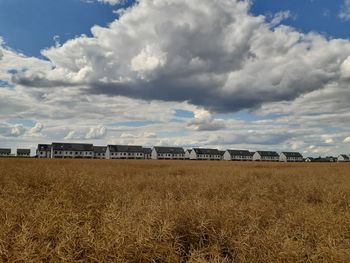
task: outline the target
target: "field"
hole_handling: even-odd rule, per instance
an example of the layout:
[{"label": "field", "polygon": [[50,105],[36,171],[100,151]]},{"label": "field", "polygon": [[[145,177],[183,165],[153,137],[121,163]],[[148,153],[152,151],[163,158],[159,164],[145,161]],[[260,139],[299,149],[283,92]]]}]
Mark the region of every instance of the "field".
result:
[{"label": "field", "polygon": [[350,262],[350,164],[290,164],[268,163],[168,161],[135,161],[0,159],[0,262],[294,262]]}]

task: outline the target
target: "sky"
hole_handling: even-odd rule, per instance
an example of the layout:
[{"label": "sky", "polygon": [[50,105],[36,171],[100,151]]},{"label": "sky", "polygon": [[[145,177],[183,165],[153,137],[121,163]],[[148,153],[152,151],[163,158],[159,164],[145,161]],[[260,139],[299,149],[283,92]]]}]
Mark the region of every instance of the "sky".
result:
[{"label": "sky", "polygon": [[350,0],[257,0],[253,1],[219,0],[138,0],[46,0],[1,0],[0,5],[0,147],[31,148],[33,153],[38,143],[65,142],[93,143],[97,145],[115,144],[160,145],[190,147],[212,147],[223,149],[298,151],[307,156],[350,154],[350,31]]}]

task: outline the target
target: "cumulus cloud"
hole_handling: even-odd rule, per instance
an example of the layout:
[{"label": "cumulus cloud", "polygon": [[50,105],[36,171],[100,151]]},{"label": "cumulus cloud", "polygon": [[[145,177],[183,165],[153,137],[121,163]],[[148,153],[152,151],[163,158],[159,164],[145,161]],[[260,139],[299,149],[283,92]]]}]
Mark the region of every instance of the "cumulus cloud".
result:
[{"label": "cumulus cloud", "polygon": [[1,123],[0,124],[0,135],[4,137],[17,137],[21,136],[25,133],[26,129],[21,125],[12,125]]},{"label": "cumulus cloud", "polygon": [[346,137],[348,138],[344,139],[345,144],[346,143],[350,143],[350,137]]},{"label": "cumulus cloud", "polygon": [[89,94],[121,95],[145,100],[184,101],[213,111],[226,112],[258,107],[265,103],[286,100],[292,100],[304,94],[324,88],[329,83],[340,82],[344,73],[344,62],[350,55],[350,44],[348,40],[332,39],[313,33],[304,34],[284,25],[276,25],[291,14],[287,12],[280,13],[272,20],[273,28],[264,16],[251,16],[249,1],[227,0],[212,1],[208,0],[170,0],[166,1],[148,0],[140,0],[132,7],[126,10],[107,28],[96,26],[92,28],[93,37],[82,36],[69,41],[61,46],[48,49],[42,52],[52,63],[52,70],[37,72],[28,71],[17,75],[14,79],[17,83],[29,86],[88,86],[83,91]]},{"label": "cumulus cloud", "polygon": [[199,109],[199,110],[194,111],[194,119],[190,120],[187,124],[188,127],[196,131],[217,131],[226,128],[226,126],[223,120],[218,120],[213,117],[209,111],[203,110]]},{"label": "cumulus cloud", "polygon": [[106,134],[107,130],[105,126],[100,125],[96,127],[91,127],[85,137],[87,139],[99,139],[103,138]]},{"label": "cumulus cloud", "polygon": [[350,0],[344,0],[344,4],[342,6],[341,10],[339,14],[339,17],[344,20],[349,20],[350,18]]}]

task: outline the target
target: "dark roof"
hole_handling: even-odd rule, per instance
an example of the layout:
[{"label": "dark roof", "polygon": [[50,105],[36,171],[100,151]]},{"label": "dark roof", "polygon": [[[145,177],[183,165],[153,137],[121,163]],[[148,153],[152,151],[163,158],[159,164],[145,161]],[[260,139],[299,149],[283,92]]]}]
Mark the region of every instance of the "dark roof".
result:
[{"label": "dark roof", "polygon": [[250,152],[247,150],[227,150],[231,156],[252,156],[255,154],[251,152]]},{"label": "dark roof", "polygon": [[225,153],[225,151],[219,151],[219,153],[222,157]]},{"label": "dark roof", "polygon": [[93,146],[93,151],[96,153],[105,153],[107,149],[107,147],[105,146]]},{"label": "dark roof", "polygon": [[256,151],[258,152],[260,156],[273,157],[279,157],[279,154],[277,152],[271,151]]},{"label": "dark roof", "polygon": [[0,151],[1,154],[11,154],[11,149],[5,148],[1,148]]},{"label": "dark roof", "polygon": [[343,160],[349,160],[350,158],[348,155],[342,154],[343,155],[339,155],[345,159]]},{"label": "dark roof", "polygon": [[110,152],[139,152],[143,153],[143,149],[142,146],[138,146],[122,145],[108,145]]},{"label": "dark roof", "polygon": [[150,148],[143,148],[144,155],[145,154],[151,154],[152,153],[152,149]]},{"label": "dark roof", "polygon": [[290,157],[303,158],[302,154],[298,152],[282,152],[287,158]]},{"label": "dark roof", "polygon": [[179,154],[183,154],[185,153],[183,148],[179,147],[165,147],[155,146],[154,148],[157,153],[164,153]]},{"label": "dark roof", "polygon": [[93,151],[93,146],[92,144],[88,144],[70,143],[52,143],[53,150],[68,151]]},{"label": "dark roof", "polygon": [[198,154],[205,154],[216,155],[220,155],[220,153],[218,149],[211,149],[197,148],[192,149]]},{"label": "dark roof", "polygon": [[51,149],[51,145],[47,144],[39,144],[38,146],[38,150],[41,151],[50,151]]},{"label": "dark roof", "polygon": [[29,149],[17,149],[17,154],[30,154],[31,150]]}]

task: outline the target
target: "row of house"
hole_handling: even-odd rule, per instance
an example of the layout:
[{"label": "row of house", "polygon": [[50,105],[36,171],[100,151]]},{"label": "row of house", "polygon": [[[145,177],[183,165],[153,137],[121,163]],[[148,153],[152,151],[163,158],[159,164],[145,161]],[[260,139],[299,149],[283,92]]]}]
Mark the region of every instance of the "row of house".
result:
[{"label": "row of house", "polygon": [[[309,157],[305,159],[301,153],[297,152],[286,152],[278,153],[274,151],[261,151],[251,152],[247,150],[231,150],[221,151],[217,149],[203,148],[196,148],[184,150],[182,147],[165,147],[155,146],[153,149],[140,146],[128,145],[119,145],[95,146],[92,144],[70,143],[53,143],[51,144],[39,144],[36,153],[36,157],[41,158],[74,158],[97,159],[136,159],[173,160],[216,160],[239,161],[264,161],[297,162],[337,162],[350,162],[350,155],[341,154],[337,159],[333,157],[319,158],[313,158]],[[17,156],[26,157],[30,156],[30,149],[17,149]],[[0,156],[11,156],[11,149],[0,149]]]},{"label": "row of house", "polygon": [[23,157],[30,157],[31,151],[30,149],[18,149],[16,150],[16,154],[12,154],[12,152],[10,148],[0,148],[0,157],[8,157],[12,156]]},{"label": "row of house", "polygon": [[182,147],[167,147],[155,146],[153,149],[140,146],[122,145],[95,146],[91,144],[61,143],[54,143],[50,144],[39,144],[37,151],[37,158],[71,158],[124,159],[143,159],[166,160],[221,160],[244,161],[273,161],[296,162],[301,162],[304,160],[302,154],[295,152],[284,152],[280,154],[272,151],[262,151],[252,152],[245,150],[231,150],[221,151],[217,149],[203,148],[196,148],[184,150]]}]

